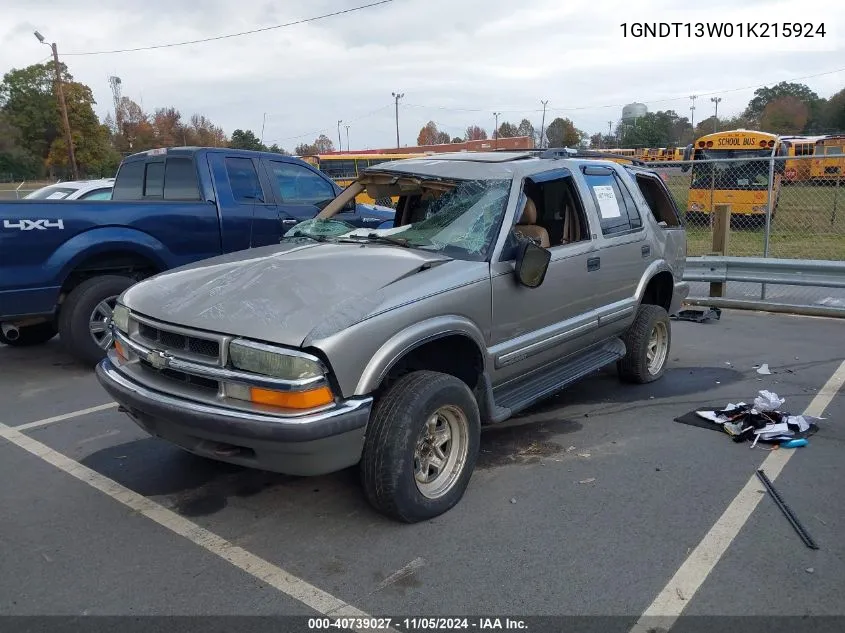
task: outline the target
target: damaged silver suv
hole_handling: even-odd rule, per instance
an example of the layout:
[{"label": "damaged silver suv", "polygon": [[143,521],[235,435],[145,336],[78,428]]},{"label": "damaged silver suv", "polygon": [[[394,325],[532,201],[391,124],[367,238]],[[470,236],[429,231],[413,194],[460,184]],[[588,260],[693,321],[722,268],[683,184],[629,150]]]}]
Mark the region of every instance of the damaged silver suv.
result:
[{"label": "damaged silver suv", "polygon": [[[477,458],[481,426],[500,422],[602,367],[615,363],[622,379],[646,384],[664,374],[671,341],[669,314],[677,310],[689,289],[682,279],[687,241],[673,199],[660,178],[644,169],[605,160],[555,159],[516,153],[463,153],[422,157],[382,164],[368,170],[314,219],[299,224],[277,245],[242,251],[160,274],[132,286],[121,296],[113,318],[114,345],[96,370],[100,382],[143,429],[200,456],[293,475],[319,475],[359,464],[363,489],[374,507],[397,520],[412,522],[434,517],[453,507],[465,492]],[[359,229],[340,219],[345,204],[364,190],[372,199],[398,198],[395,226],[389,229]]]}]

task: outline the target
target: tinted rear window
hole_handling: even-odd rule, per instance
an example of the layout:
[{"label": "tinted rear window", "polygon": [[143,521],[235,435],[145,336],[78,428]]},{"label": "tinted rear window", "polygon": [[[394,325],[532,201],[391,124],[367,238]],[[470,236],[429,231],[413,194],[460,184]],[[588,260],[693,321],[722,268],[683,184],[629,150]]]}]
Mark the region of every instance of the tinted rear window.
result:
[{"label": "tinted rear window", "polygon": [[200,197],[196,170],[192,159],[188,158],[168,158],[166,165],[165,181],[164,186],[164,197],[168,200],[198,200]]},{"label": "tinted rear window", "polygon": [[134,161],[122,164],[117,175],[113,190],[112,200],[137,200],[141,199],[143,195],[144,161]]},{"label": "tinted rear window", "polygon": [[144,193],[145,197],[155,197],[159,198],[163,196],[164,182],[164,162],[152,162],[146,164],[146,174],[144,188]]}]

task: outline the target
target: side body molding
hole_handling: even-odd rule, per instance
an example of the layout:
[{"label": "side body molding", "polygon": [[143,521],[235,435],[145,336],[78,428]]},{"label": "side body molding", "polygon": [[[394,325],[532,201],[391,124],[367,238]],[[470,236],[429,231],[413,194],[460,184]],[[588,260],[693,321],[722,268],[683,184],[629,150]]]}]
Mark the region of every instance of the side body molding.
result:
[{"label": "side body molding", "polygon": [[368,394],[375,390],[394,364],[411,350],[431,341],[450,335],[460,335],[469,338],[477,347],[487,369],[487,354],[485,338],[478,326],[471,320],[459,315],[444,315],[422,321],[402,330],[391,337],[378,349],[363,371],[355,390],[355,395]]}]

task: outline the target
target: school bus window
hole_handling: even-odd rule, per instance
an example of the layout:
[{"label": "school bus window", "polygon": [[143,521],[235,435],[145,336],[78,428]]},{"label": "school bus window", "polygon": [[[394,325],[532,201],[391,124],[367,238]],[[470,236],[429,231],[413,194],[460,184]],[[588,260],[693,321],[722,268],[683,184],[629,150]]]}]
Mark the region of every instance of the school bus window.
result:
[{"label": "school bus window", "polygon": [[343,160],[321,160],[321,170],[330,177],[335,178],[353,178],[357,176],[355,164],[355,161],[351,159],[347,159]]}]

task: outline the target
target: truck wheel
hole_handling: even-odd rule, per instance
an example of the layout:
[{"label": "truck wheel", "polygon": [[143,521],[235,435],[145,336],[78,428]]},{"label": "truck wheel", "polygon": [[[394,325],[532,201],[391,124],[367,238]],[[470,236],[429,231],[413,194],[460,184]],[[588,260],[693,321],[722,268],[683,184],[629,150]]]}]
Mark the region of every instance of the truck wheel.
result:
[{"label": "truck wheel", "polygon": [[16,338],[10,339],[0,331],[0,343],[15,347],[26,347],[38,345],[45,343],[55,337],[57,330],[55,323],[51,322],[46,322],[20,328]]},{"label": "truck wheel", "polygon": [[665,371],[671,344],[671,328],[668,314],[663,307],[644,303],[639,308],[634,321],[622,337],[627,349],[626,356],[617,363],[620,378],[624,381],[643,384],[654,381],[661,377]]},{"label": "truck wheel", "polygon": [[466,384],[451,375],[430,371],[416,371],[401,377],[376,403],[367,431],[360,469],[363,488],[370,503],[381,512],[397,520],[412,523],[435,517],[449,510],[461,499],[468,485],[479,452],[480,416],[477,402]]},{"label": "truck wheel", "polygon": [[88,279],[74,288],[63,303],[59,316],[59,330],[62,341],[71,355],[84,364],[93,365],[105,357],[107,348],[111,345],[112,337],[109,327],[113,308],[119,295],[126,289],[133,284],[134,280],[128,277],[115,275],[105,275]]}]

